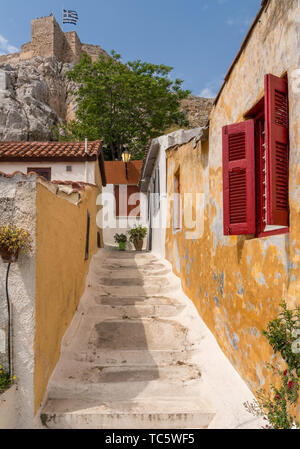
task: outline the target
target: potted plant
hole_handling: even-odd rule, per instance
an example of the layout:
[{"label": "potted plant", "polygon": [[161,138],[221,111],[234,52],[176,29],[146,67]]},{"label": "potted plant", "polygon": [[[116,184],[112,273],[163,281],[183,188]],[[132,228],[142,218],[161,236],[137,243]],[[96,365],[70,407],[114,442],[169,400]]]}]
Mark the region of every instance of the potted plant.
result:
[{"label": "potted plant", "polygon": [[147,234],[147,228],[140,225],[139,226],[135,225],[133,228],[128,231],[128,232],[130,236],[129,240],[134,244],[135,248],[137,251],[141,251],[143,247],[143,240],[144,238]]},{"label": "potted plant", "polygon": [[114,237],[115,242],[118,243],[119,247],[119,250],[124,251],[126,248],[127,236],[124,234],[115,234]]},{"label": "potted plant", "polygon": [[28,232],[25,230],[12,225],[3,226],[3,224],[0,228],[0,254],[4,263],[16,262],[18,258],[20,252],[26,253],[30,252],[32,248],[31,246],[32,240]]}]

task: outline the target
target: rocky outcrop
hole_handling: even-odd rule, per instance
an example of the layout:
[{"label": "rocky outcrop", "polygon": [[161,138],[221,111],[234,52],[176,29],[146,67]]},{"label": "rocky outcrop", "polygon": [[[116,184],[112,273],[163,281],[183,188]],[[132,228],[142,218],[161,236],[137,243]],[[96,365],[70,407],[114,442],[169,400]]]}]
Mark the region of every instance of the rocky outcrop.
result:
[{"label": "rocky outcrop", "polygon": [[214,100],[213,98],[206,98],[190,95],[182,101],[182,109],[185,113],[189,121],[189,127],[192,128],[202,127],[206,125],[208,121],[210,113],[212,109]]},{"label": "rocky outcrop", "polygon": [[65,73],[71,69],[72,64],[59,62],[55,57],[37,57],[28,61],[20,62],[13,66],[6,63],[0,65],[0,141],[13,141],[54,140],[53,128],[59,124],[73,117],[74,102],[71,93],[71,82],[66,80]]}]

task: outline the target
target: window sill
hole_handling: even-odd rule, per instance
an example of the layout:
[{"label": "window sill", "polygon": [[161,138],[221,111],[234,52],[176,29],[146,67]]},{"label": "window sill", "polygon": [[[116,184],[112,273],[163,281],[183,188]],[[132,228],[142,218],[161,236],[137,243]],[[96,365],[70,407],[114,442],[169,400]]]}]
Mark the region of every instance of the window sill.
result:
[{"label": "window sill", "polygon": [[259,233],[255,236],[258,238],[273,236],[277,235],[281,235],[288,234],[290,232],[289,228],[286,228],[282,229],[271,231]]}]

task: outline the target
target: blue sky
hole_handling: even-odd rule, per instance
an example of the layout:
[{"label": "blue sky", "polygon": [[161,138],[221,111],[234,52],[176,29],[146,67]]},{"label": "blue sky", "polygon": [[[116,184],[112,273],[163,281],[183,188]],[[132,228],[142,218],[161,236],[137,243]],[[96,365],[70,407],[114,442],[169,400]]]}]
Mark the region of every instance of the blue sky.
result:
[{"label": "blue sky", "polygon": [[0,20],[0,53],[8,53],[16,51],[24,43],[30,41],[30,21],[34,18],[48,15],[52,12],[61,25],[61,7],[77,10],[79,17],[78,26],[65,25],[65,31],[76,30],[82,42],[86,43],[97,44],[109,52],[113,49],[121,53],[123,61],[138,59],[158,64],[164,64],[174,67],[171,77],[184,79],[184,87],[191,90],[194,95],[215,96],[229,67],[240,47],[241,42],[260,7],[261,0],[116,0],[62,0],[58,1],[24,0],[2,1]]}]

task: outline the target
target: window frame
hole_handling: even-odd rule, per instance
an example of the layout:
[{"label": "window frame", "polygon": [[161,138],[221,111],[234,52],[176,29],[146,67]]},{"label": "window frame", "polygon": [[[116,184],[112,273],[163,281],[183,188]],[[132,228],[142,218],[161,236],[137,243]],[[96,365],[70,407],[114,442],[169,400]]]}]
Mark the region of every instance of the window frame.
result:
[{"label": "window frame", "polygon": [[[255,183],[256,191],[255,195],[256,207],[256,230],[255,237],[260,238],[278,235],[288,234],[290,231],[290,226],[272,230],[264,231],[263,199],[263,173],[262,162],[263,164],[262,145],[261,128],[260,124],[264,121],[264,133],[265,131],[265,123],[266,119],[264,102],[265,96],[245,115],[245,119],[251,118],[255,120],[255,159]],[[269,189],[270,185],[267,185],[267,189]]]},{"label": "window frame", "polygon": [[[44,177],[47,181],[51,182],[51,175],[52,175],[51,171],[51,167],[27,167],[27,174],[32,173],[32,172],[38,174],[36,175]],[[40,173],[41,172],[47,173],[47,177]]]},{"label": "window frame", "polygon": [[[178,232],[182,230],[182,216],[181,199],[181,195],[180,188],[181,190],[180,181],[180,168],[178,168],[174,174],[173,183],[173,190],[174,196],[173,207],[173,230],[174,232]],[[178,195],[176,197],[175,194],[176,194]],[[176,200],[176,205],[175,203]]]}]

